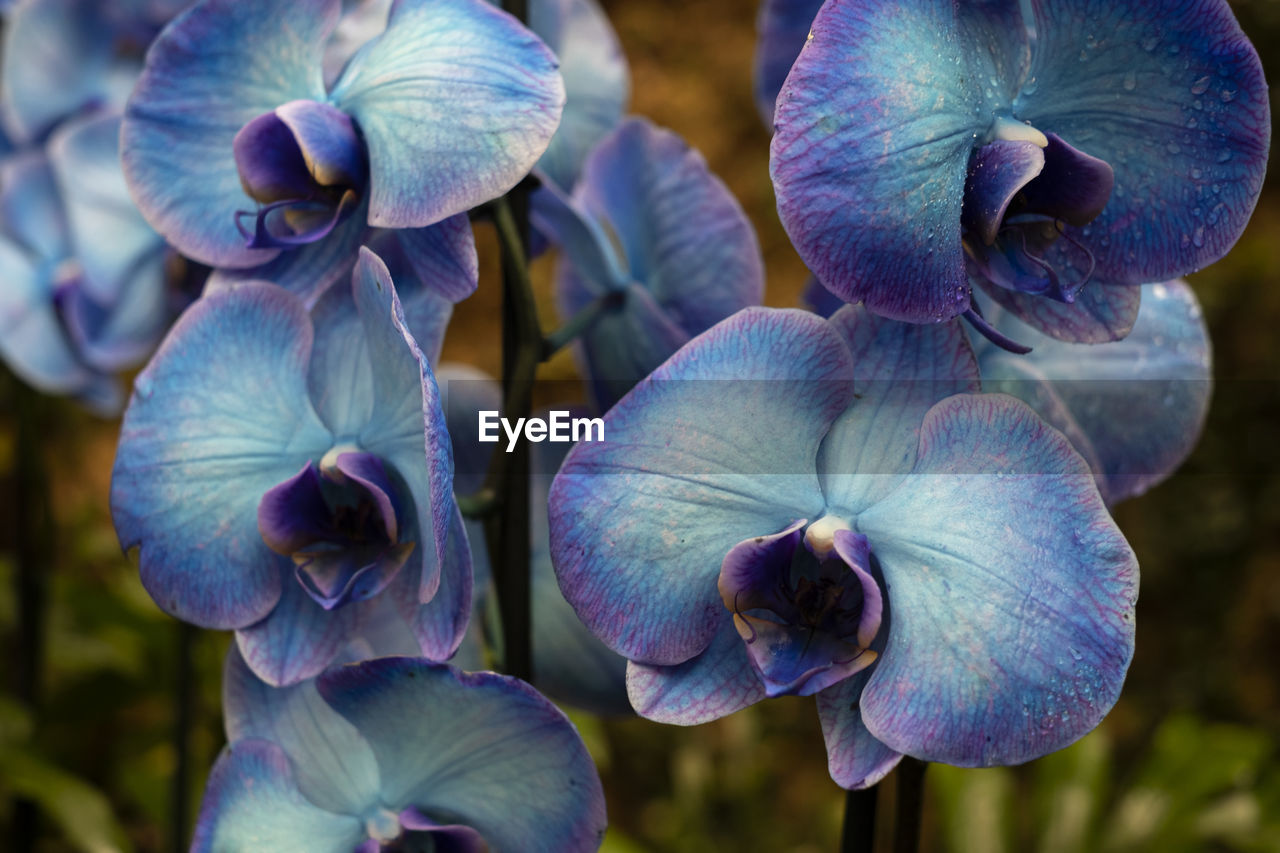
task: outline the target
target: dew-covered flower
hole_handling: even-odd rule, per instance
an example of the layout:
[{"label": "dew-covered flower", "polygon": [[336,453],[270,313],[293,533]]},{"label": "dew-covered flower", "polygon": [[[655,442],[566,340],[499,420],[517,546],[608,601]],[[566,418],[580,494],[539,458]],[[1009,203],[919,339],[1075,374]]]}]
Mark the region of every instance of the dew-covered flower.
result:
[{"label": "dew-covered flower", "polygon": [[1033,346],[1031,354],[1014,355],[978,335],[971,335],[984,390],[1005,392],[1023,398],[1048,422],[1063,432],[1094,470],[1101,494],[1109,505],[1142,493],[1169,476],[1189,455],[1202,432],[1212,389],[1210,346],[1201,311],[1192,289],[1181,280],[1142,286],[1141,306],[1132,330],[1124,340],[1104,345],[1070,344],[1039,334],[1022,323],[1011,313],[990,305],[985,311],[987,319],[1000,334]]},{"label": "dew-covered flower", "polygon": [[[217,268],[257,268],[249,277],[266,278],[310,296],[346,273],[371,229],[391,229],[415,268],[429,227],[502,194],[522,178],[542,154],[559,121],[565,94],[553,55],[540,40],[507,14],[481,0],[399,0],[391,5],[386,29],[354,53],[334,83],[325,85],[323,67],[326,45],[342,10],[340,0],[268,0],[248,4],[230,0],[203,0],[168,26],[148,53],[146,67],[128,104],[122,138],[126,174],[141,211],[183,253]],[[474,247],[469,230],[454,227],[452,247],[460,266],[474,268]],[[475,281],[445,295],[457,301],[473,289]]]},{"label": "dew-covered flower", "polygon": [[739,309],[759,302],[763,292],[763,266],[755,233],[739,204],[722,182],[710,172],[703,158],[674,134],[637,117],[624,122],[590,153],[571,198],[546,185],[534,196],[533,223],[563,249],[556,283],[559,311],[567,319],[594,307],[597,312],[578,341],[579,360],[599,409],[605,410],[688,340]]},{"label": "dew-covered flower", "polygon": [[[625,690],[625,660],[606,647],[587,630],[561,594],[552,566],[549,542],[547,497],[554,475],[572,445],[564,442],[545,441],[534,444],[531,451],[530,504],[530,581],[532,684],[550,698],[598,714],[628,714],[631,710]],[[500,411],[501,390],[497,382],[475,368],[445,363],[436,371],[455,458],[455,490],[458,495],[474,494],[482,488],[496,444],[478,442],[477,417],[480,411]],[[472,550],[476,593],[474,611],[481,620],[490,595],[491,571],[482,523],[468,519],[466,527]],[[583,409],[569,408],[570,417],[586,415]]]},{"label": "dew-covered flower", "polygon": [[1093,342],[1123,338],[1137,313],[1139,284],[1172,278],[1215,261],[1235,242],[1249,217],[1261,186],[1270,136],[1267,90],[1257,56],[1223,0],[1099,4],[1084,0],[960,3],[945,0],[832,0],[823,6],[778,98],[771,166],[782,221],[802,257],[825,286],[848,302],[862,301],[877,314],[913,322],[941,321],[970,311],[971,277],[996,300],[1051,336]]},{"label": "dew-covered flower", "polygon": [[978,367],[958,325],[912,325],[883,320],[858,307],[846,307],[829,321],[798,311],[745,309],[692,341],[605,415],[607,442],[576,445],[557,475],[550,498],[552,556],[563,592],[588,627],[628,660],[628,691],[636,711],[655,720],[689,725],[717,718],[771,695],[816,695],[834,779],[848,788],[873,784],[904,754],[960,765],[1019,763],[1067,745],[1094,727],[1117,698],[1132,651],[1137,568],[1133,554],[1108,514],[1087,464],[1062,436],[1012,396],[978,393]]},{"label": "dew-covered flower", "polygon": [[427,288],[406,289],[402,304],[383,261],[363,248],[349,287],[332,287],[309,310],[299,297],[271,283],[248,283],[204,297],[183,315],[138,380],[124,420],[112,482],[111,508],[122,545],[137,548],[143,584],[161,607],[174,616],[209,628],[236,629],[237,644],[254,671],[272,684],[292,683],[320,672],[367,617],[375,595],[389,594],[414,626],[423,655],[443,661],[456,649],[467,623],[471,589],[470,560],[452,492],[452,458],[430,362],[449,314],[449,303]]},{"label": "dew-covered flower", "polygon": [[166,281],[166,245],[133,208],[118,163],[119,116],[98,115],[62,123],[45,147],[25,148],[0,161],[0,355],[21,379],[44,392],[73,395],[103,414],[115,414],[124,400],[114,373],[139,364],[159,340],[172,316]]},{"label": "dew-covered flower", "polygon": [[573,853],[598,849],[605,827],[605,806],[599,777],[578,733],[562,713],[522,681],[488,672],[466,673],[415,658],[386,657],[332,669],[311,680],[281,689],[260,682],[232,649],[224,680],[224,709],[229,743],[210,774],[192,847],[198,853],[267,851],[286,853],[376,853],[380,850],[516,853]]}]

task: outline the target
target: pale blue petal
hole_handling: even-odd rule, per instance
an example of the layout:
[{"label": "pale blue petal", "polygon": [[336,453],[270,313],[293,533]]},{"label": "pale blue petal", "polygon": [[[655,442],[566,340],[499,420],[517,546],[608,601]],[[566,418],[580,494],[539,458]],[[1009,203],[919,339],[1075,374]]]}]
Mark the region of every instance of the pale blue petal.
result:
[{"label": "pale blue petal", "polygon": [[0,356],[23,381],[47,393],[74,393],[92,381],[92,375],[76,356],[55,311],[50,281],[35,266],[29,253],[7,239],[0,237]]},{"label": "pale blue petal", "polygon": [[139,375],[123,422],[112,482],[111,506],[117,532],[124,548],[138,547],[143,584],[166,612],[200,625],[218,628],[242,628],[266,617],[280,596],[280,566],[289,564],[266,548],[258,531],[257,508],[263,492],[288,478],[330,446],[331,438],[307,399],[306,372],[312,341],[311,324],[299,300],[272,285],[254,284],[200,300],[181,317],[147,368]]},{"label": "pale blue petal", "polygon": [[30,149],[7,158],[0,166],[0,225],[5,233],[31,254],[33,262],[58,262],[66,258],[71,249],[64,205],[48,158],[38,149]]},{"label": "pale blue petal", "polygon": [[1087,285],[1077,294],[1073,303],[1065,303],[1035,295],[1021,293],[983,282],[983,290],[1004,308],[1041,333],[1062,341],[1090,344],[1102,344],[1122,339],[1131,331],[1139,310],[1140,288],[1128,285],[1108,285],[1098,281]]},{"label": "pale blue petal", "polygon": [[938,401],[951,394],[979,391],[978,363],[959,323],[921,325],[880,318],[861,306],[847,306],[831,317],[831,323],[853,352],[856,401],[834,422],[819,451],[818,468],[830,511],[850,518],[892,490],[915,464],[921,423],[926,412]]},{"label": "pale blue petal", "polygon": [[275,686],[290,685],[317,675],[330,665],[359,626],[364,602],[352,603],[330,610],[324,609],[304,590],[288,560],[283,560],[279,599],[272,611],[258,623],[236,630],[236,642],[245,662],[261,679]]},{"label": "pale blue petal", "polygon": [[0,107],[6,128],[17,142],[34,141],[58,121],[106,95],[106,78],[114,50],[113,37],[106,15],[105,5],[97,0],[29,0],[18,4],[5,19],[2,55],[0,62]]},{"label": "pale blue petal", "polygon": [[566,192],[571,190],[586,158],[596,143],[621,121],[629,93],[629,73],[618,38],[605,14],[595,0],[535,0],[530,5],[530,28],[543,39],[559,60],[567,98],[560,125],[536,167]]},{"label": "pale blue petal", "polygon": [[212,266],[255,267],[275,257],[275,250],[248,250],[234,220],[236,211],[256,209],[242,188],[231,144],[237,132],[252,119],[292,100],[326,100],[320,68],[323,46],[338,17],[340,0],[204,0],[173,21],[149,48],[146,65],[127,106],[121,136],[124,169],[133,196],[147,220],[181,252]]},{"label": "pale blue petal", "polygon": [[278,745],[292,760],[297,788],[308,800],[327,811],[359,815],[378,802],[380,783],[377,764],[371,749],[351,724],[330,708],[320,697],[312,680],[287,687],[274,687],[259,679],[245,663],[235,645],[228,653],[223,675],[223,717],[228,741],[232,743],[251,738],[266,740]]},{"label": "pale blue petal", "polygon": [[49,158],[64,199],[72,249],[83,270],[85,291],[103,305],[113,305],[129,285],[140,264],[162,252],[165,243],[141,216],[130,197],[119,159],[119,133],[121,120],[118,115],[105,115],[64,125],[49,142]]},{"label": "pale blue petal", "polygon": [[966,766],[1021,763],[1061,748],[1093,729],[1115,702],[1133,651],[1137,561],[1105,509],[1087,465],[1060,434],[1042,422],[1024,403],[1003,395],[959,395],[941,402],[926,416],[916,469],[896,491],[860,515],[857,522],[879,560],[892,609],[889,641],[859,700],[868,732],[891,748],[927,760]]},{"label": "pale blue petal", "polygon": [[781,220],[803,260],[826,286],[848,302],[862,301],[876,314],[916,323],[949,319],[967,310],[969,290],[962,247],[960,217],[968,160],[976,139],[986,133],[996,112],[1013,97],[1028,52],[1015,1],[957,4],[948,0],[828,0],[813,22],[812,36],[800,54],[778,98],[770,165]]},{"label": "pale blue petal", "polygon": [[317,680],[320,693],[331,706],[350,721],[373,749],[381,772],[383,800],[392,808],[415,807],[429,816],[442,817],[476,828],[497,853],[568,853],[597,850],[605,827],[604,800],[597,773],[577,732],[562,713],[522,681],[489,673],[463,674],[449,668],[407,658],[385,658],[332,670]]},{"label": "pale blue petal", "polygon": [[560,119],[565,93],[552,53],[536,37],[503,11],[471,0],[395,0],[386,30],[353,58],[334,87],[331,101],[358,120],[370,153],[370,225],[395,228],[422,227],[467,210],[506,192],[527,174],[546,147]]},{"label": "pale blue petal", "polygon": [[716,584],[721,562],[730,547],[749,537],[776,532],[798,517],[817,517],[823,505],[814,464],[820,439],[851,398],[849,351],[823,319],[795,310],[746,309],[689,343],[605,415],[604,442],[578,443],[562,467],[550,493],[551,549],[561,589],[587,626],[609,646],[632,660],[654,664],[681,664],[709,645],[724,612]]},{"label": "pale blue petal", "polygon": [[1270,137],[1268,91],[1257,55],[1222,0],[1111,2],[1104,0],[1033,0],[1037,37],[1030,74],[1032,80],[1014,104],[1014,114],[1112,166],[1115,180],[1112,196],[1100,216],[1083,229],[1067,228],[1067,234],[1082,240],[1096,258],[1098,280],[1134,284],[1163,280],[1201,268],[1224,254],[1237,239],[1251,213],[1262,185]]},{"label": "pale blue petal", "polygon": [[359,430],[359,445],[387,461],[407,484],[416,508],[417,559],[422,561],[420,601],[429,601],[440,579],[440,568],[448,561],[462,556],[448,553],[448,531],[455,513],[452,485],[453,458],[438,389],[427,358],[407,328],[405,316],[385,264],[369,250],[362,248],[353,277],[353,297],[364,329],[371,373],[372,407],[368,423]]},{"label": "pale blue petal", "polygon": [[696,725],[726,716],[766,698],[765,686],[749,659],[745,644],[734,627],[727,610],[721,604],[718,625],[709,646],[691,660],[672,666],[655,666],[632,662],[628,664],[626,676],[629,700],[639,715],[663,723],[685,725]]},{"label": "pale blue petal", "polygon": [[249,739],[232,744],[223,751],[210,774],[191,847],[192,853],[223,853],[270,850],[274,853],[350,853],[365,837],[363,823],[356,817],[336,814],[318,807],[299,792],[289,758],[279,746],[263,740]]},{"label": "pale blue petal", "polygon": [[647,288],[665,313],[690,336],[695,336],[741,308],[760,303],[763,293],[763,265],[755,232],[737,200],[720,179],[711,173],[703,157],[674,134],[639,117],[625,121],[591,153],[575,195],[585,212],[607,221],[617,234],[630,277]]},{"label": "pale blue petal", "polygon": [[1200,307],[1192,290],[1182,280],[1143,286],[1141,306],[1133,331],[1122,341],[1096,346],[1066,344],[1038,335],[1007,314],[993,320],[1001,331],[1035,347],[1028,356],[1015,356],[980,340],[977,345],[985,390],[1002,391],[1021,397],[1068,437],[1094,469],[1102,496],[1111,504],[1142,493],[1169,475],[1192,452],[1206,418],[1212,385],[1209,342]]},{"label": "pale blue petal", "polygon": [[828,769],[835,782],[846,789],[864,789],[876,784],[897,765],[902,756],[872,736],[862,721],[859,703],[864,686],[874,669],[865,669],[815,695],[828,757]]},{"label": "pale blue petal", "polygon": [[[400,229],[394,232],[409,265],[416,275],[422,287],[438,294],[454,304],[474,293],[478,283],[478,262],[470,220],[466,214],[458,214],[428,227]],[[414,324],[405,287],[400,286],[401,294],[411,326],[425,352],[438,354],[439,341],[433,342],[423,337]]]}]

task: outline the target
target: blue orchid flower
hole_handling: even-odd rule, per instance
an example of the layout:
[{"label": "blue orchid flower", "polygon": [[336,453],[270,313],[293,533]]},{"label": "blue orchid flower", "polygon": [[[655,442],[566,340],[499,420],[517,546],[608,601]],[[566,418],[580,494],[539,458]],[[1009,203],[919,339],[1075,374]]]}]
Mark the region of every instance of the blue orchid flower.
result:
[{"label": "blue orchid flower", "polygon": [[27,383],[48,393],[73,395],[104,416],[117,413],[124,399],[114,373],[141,363],[158,342],[172,316],[165,269],[168,254],[163,240],[147,225],[130,202],[118,158],[119,116],[99,115],[66,122],[55,132],[45,148],[28,148],[8,156],[0,166],[0,357]]},{"label": "blue orchid flower", "polygon": [[121,110],[142,68],[143,51],[162,26],[192,0],[116,0],[107,4],[98,0],[23,0],[7,10],[0,56],[0,116],[7,131],[19,142],[31,143],[44,138],[58,123],[87,110]]},{"label": "blue orchid flower", "polygon": [[[204,0],[174,21],[155,42],[128,106],[122,134],[126,175],[142,213],[182,252],[210,266],[253,271],[224,273],[224,279],[267,278],[311,298],[349,271],[359,246],[368,243],[371,229],[391,229],[412,264],[435,251],[421,242],[449,244],[460,268],[475,268],[474,245],[462,213],[507,191],[527,173],[544,150],[559,121],[565,97],[551,51],[509,15],[480,0],[396,0],[385,30],[352,55],[338,79],[326,87],[322,71],[326,45],[342,10],[339,0],[277,0],[248,4],[227,0]],[[444,294],[456,302],[474,289],[475,279]],[[447,229],[443,236],[428,229],[439,222]],[[419,273],[429,287],[443,284]]]},{"label": "blue orchid flower", "polygon": [[537,851],[553,853],[596,850],[605,830],[605,806],[599,778],[579,734],[564,715],[525,683],[489,672],[469,674],[414,658],[386,657],[329,670],[313,680],[277,689],[259,681],[232,649],[223,682],[228,744],[210,774],[192,847],[193,852],[274,850],[280,853],[375,853],[380,850],[429,850],[462,853]]},{"label": "blue orchid flower", "polygon": [[591,153],[571,198],[547,184],[533,197],[532,223],[564,249],[557,275],[556,294],[562,316],[572,317],[594,307],[597,312],[577,342],[581,365],[599,409],[605,410],[688,340],[739,309],[759,302],[763,293],[763,264],[753,228],[731,192],[709,171],[703,158],[674,134],[635,117],[624,122]]},{"label": "blue orchid flower", "polygon": [[1136,316],[1139,293],[1134,285],[1173,278],[1217,260],[1236,241],[1255,204],[1265,168],[1270,132],[1267,90],[1258,58],[1223,0],[1102,4],[1078,0],[1031,0],[1027,19],[1015,0],[976,3],[831,0],[823,6],[778,98],[771,166],[781,219],[800,254],[822,283],[847,302],[861,301],[880,315],[913,322],[934,322],[965,314],[981,326],[981,318],[971,312],[971,277],[994,299],[1049,336],[1095,343],[1124,337]]},{"label": "blue orchid flower", "polygon": [[591,631],[628,659],[628,695],[639,714],[668,723],[693,724],[723,716],[771,695],[816,695],[834,779],[846,788],[873,784],[903,755],[967,766],[1022,762],[1065,746],[1093,728],[1117,698],[1132,651],[1137,572],[1135,557],[1108,514],[1086,463],[1064,438],[1014,397],[978,393],[978,370],[970,347],[956,324],[925,326],[881,320],[860,307],[846,307],[830,321],[796,310],[745,309],[692,341],[605,415],[606,442],[577,445],[561,467],[550,494],[551,551],[562,591]]},{"label": "blue orchid flower", "polygon": [[[608,649],[581,622],[560,591],[551,562],[547,505],[547,497],[553,477],[572,444],[544,442],[533,445],[531,457],[530,514],[532,685],[555,701],[603,715],[631,714],[625,687],[625,659]],[[501,390],[497,382],[473,366],[444,364],[436,371],[455,458],[455,493],[462,495],[476,493],[483,485],[495,444],[478,441],[477,413],[501,410]],[[467,520],[466,528],[472,551],[476,593],[474,611],[480,617],[489,601],[491,572],[483,527],[477,520]],[[584,410],[569,408],[570,417],[585,416]]]},{"label": "blue orchid flower", "polygon": [[238,646],[255,672],[272,684],[292,683],[321,672],[372,612],[374,596],[389,595],[413,625],[422,655],[443,661],[457,648],[467,623],[471,593],[470,557],[452,492],[452,458],[430,362],[449,316],[449,303],[428,288],[407,289],[402,303],[384,262],[363,248],[349,288],[331,287],[309,312],[301,298],[271,283],[251,283],[204,297],[183,315],[137,382],[125,416],[112,480],[111,509],[123,547],[137,547],[143,584],[164,611],[204,627],[235,630]]},{"label": "blue orchid flower", "polygon": [[1016,356],[980,336],[971,336],[985,390],[1006,392],[1024,399],[1049,423],[1063,432],[1095,472],[1100,492],[1109,505],[1140,494],[1168,477],[1191,453],[1205,424],[1212,387],[1210,345],[1199,304],[1187,283],[1178,280],[1142,286],[1142,303],[1132,331],[1124,340],[1102,346],[1077,345],[1054,340],[1030,330],[1011,313],[997,308],[986,308],[986,318],[999,333],[1034,345],[1030,355]]}]

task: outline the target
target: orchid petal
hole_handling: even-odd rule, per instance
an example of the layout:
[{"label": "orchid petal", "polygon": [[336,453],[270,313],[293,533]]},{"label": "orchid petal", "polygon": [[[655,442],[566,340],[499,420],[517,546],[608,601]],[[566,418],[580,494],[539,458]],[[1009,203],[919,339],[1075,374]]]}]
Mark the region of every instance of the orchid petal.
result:
[{"label": "orchid petal", "polygon": [[526,850],[547,853],[595,850],[600,842],[605,820],[603,794],[593,764],[575,729],[558,709],[523,682],[490,673],[467,674],[412,658],[383,658],[328,671],[316,683],[324,700],[355,726],[373,750],[381,772],[383,801],[396,807],[413,807],[427,816],[440,815],[476,829],[496,851]]},{"label": "orchid petal", "polygon": [[823,490],[833,512],[851,517],[893,489],[913,469],[923,415],[939,400],[949,395],[980,390],[978,364],[962,329],[955,323],[927,325],[910,324],[878,317],[861,306],[846,306],[830,318],[833,326],[849,346],[854,358],[853,376],[857,400],[834,422],[819,451],[818,464]]},{"label": "orchid petal", "polygon": [[332,440],[307,399],[305,376],[312,343],[312,328],[301,303],[284,291],[268,284],[253,284],[202,299],[180,318],[147,368],[139,375],[124,421],[112,479],[111,510],[124,548],[138,547],[142,581],[164,611],[206,627],[241,628],[265,618],[280,597],[283,559],[268,550],[258,531],[257,506],[263,492],[295,474],[307,460],[325,452]]},{"label": "orchid petal", "polygon": [[1096,726],[1118,696],[1133,649],[1137,570],[1135,557],[1105,509],[1086,464],[1061,435],[1040,421],[1024,403],[1002,395],[956,395],[936,405],[925,418],[916,469],[893,493],[858,516],[859,529],[873,542],[893,610],[887,645],[860,698],[861,715],[870,733],[889,747],[920,758],[964,766],[1019,763],[1066,746]]},{"label": "orchid petal", "polygon": [[369,746],[356,730],[321,699],[312,680],[286,687],[274,687],[262,681],[246,664],[238,649],[234,645],[228,653],[223,676],[223,709],[228,741],[232,743],[251,738],[266,740],[278,745],[291,759],[298,789],[308,800],[327,811],[360,815],[378,801],[380,782],[377,763]]},{"label": "orchid petal", "polygon": [[766,698],[765,686],[749,659],[745,645],[734,627],[727,611],[722,608],[717,615],[718,625],[709,645],[695,657],[676,665],[648,665],[632,661],[627,664],[626,680],[629,701],[641,716],[663,723],[681,725],[696,725],[726,716]]},{"label": "orchid petal", "polygon": [[1197,269],[1219,258],[1235,242],[1252,212],[1263,179],[1270,134],[1268,94],[1258,56],[1238,26],[1227,3],[1213,0],[1176,3],[1159,0],[1120,4],[1089,0],[1032,0],[1037,36],[1029,82],[1014,103],[1015,114],[1109,164],[1115,170],[1115,190],[1101,215],[1086,227],[1066,231],[1086,243],[1096,262],[1098,279],[1110,283],[1135,284],[1163,280]]},{"label": "orchid petal", "polygon": [[564,102],[564,88],[551,51],[512,17],[488,4],[462,0],[398,0],[392,6],[386,30],[354,56],[335,85],[330,99],[359,123],[369,150],[370,176],[369,225],[394,228],[423,227],[502,195],[525,176],[545,149],[559,121]]},{"label": "orchid petal", "polygon": [[968,309],[968,286],[960,237],[961,206],[970,151],[1004,100],[1012,97],[1028,51],[1014,1],[958,4],[944,0],[915,0],[907,10],[892,0],[829,0],[812,23],[812,35],[794,65],[777,101],[771,167],[780,217],[802,258],[824,284],[847,302],[863,302],[878,315],[915,322],[933,322],[956,316]]},{"label": "orchid petal", "polygon": [[357,817],[335,814],[317,806],[299,792],[290,759],[280,747],[265,740],[250,739],[233,743],[223,751],[210,774],[191,849],[195,853],[220,853],[224,851],[270,850],[282,853],[350,853],[365,837],[363,824]]}]

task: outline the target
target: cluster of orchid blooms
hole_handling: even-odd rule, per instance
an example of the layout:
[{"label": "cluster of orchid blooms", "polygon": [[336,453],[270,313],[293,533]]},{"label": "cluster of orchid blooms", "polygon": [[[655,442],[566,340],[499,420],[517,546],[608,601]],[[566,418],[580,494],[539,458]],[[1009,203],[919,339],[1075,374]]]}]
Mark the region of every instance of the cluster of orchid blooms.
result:
[{"label": "cluster of orchid blooms", "polygon": [[[616,38],[595,0],[531,0],[528,27],[486,0],[18,0],[6,10],[1,88],[6,150],[0,170],[0,355],[24,381],[110,412],[123,404],[115,374],[155,353],[133,383],[113,474],[111,508],[122,546],[136,550],[143,584],[163,611],[200,626],[236,632],[223,687],[228,746],[210,774],[194,850],[590,850],[600,843],[606,818],[599,776],[568,718],[526,683],[479,669],[488,572],[484,543],[457,500],[479,489],[492,447],[477,443],[476,412],[502,406],[496,383],[438,360],[452,306],[476,289],[478,264],[469,214],[533,175],[534,241],[560,253],[555,287],[605,441],[534,448],[532,551],[535,685],[566,703],[684,725],[716,719],[773,695],[815,695],[833,779],[847,789],[874,785],[905,755],[966,766],[1019,763],[1068,745],[1093,728],[1117,699],[1133,650],[1138,567],[1108,508],[1160,481],[1191,451],[1208,408],[1209,345],[1194,294],[1178,277],[1222,257],[1243,230],[1260,190],[1271,128],[1259,60],[1222,0],[910,0],[763,0],[755,82],[761,114],[774,128],[770,168],[782,223],[814,276],[810,310],[760,308],[765,274],[752,226],[729,191],[675,134],[624,114],[629,78]],[[202,294],[176,320],[175,269],[189,281],[209,268]]]}]

